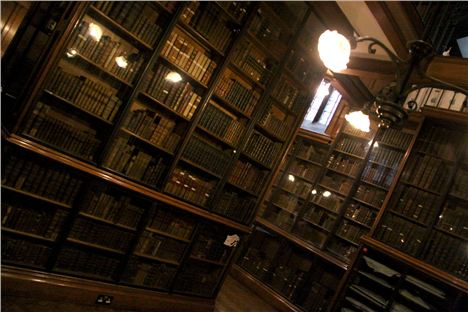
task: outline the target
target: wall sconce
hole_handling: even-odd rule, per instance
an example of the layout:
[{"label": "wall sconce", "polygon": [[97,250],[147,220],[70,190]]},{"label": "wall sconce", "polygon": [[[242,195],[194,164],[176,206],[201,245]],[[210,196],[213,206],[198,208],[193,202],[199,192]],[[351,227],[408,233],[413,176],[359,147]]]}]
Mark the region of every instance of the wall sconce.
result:
[{"label": "wall sconce", "polygon": [[[346,65],[349,61],[349,57],[351,52],[351,46],[355,47],[358,42],[369,42],[368,49],[368,54],[375,54],[376,51],[375,46],[381,47],[389,57],[395,67],[395,80],[391,83],[383,88],[379,93],[375,95],[370,107],[375,111],[380,121],[379,126],[385,128],[395,125],[400,125],[407,117],[407,112],[403,109],[403,105],[408,94],[412,91],[426,87],[431,87],[451,90],[463,93],[468,96],[468,91],[455,85],[439,80],[426,74],[423,65],[435,55],[433,47],[428,43],[421,40],[408,41],[407,46],[410,56],[406,59],[402,59],[395,54],[379,40],[368,36],[352,38],[351,43],[342,35],[335,31],[326,30],[319,38],[318,47],[320,57],[327,68],[333,71],[338,71],[346,69]],[[359,128],[366,129],[366,125],[370,119],[362,113],[352,112],[345,117],[353,126],[357,125]],[[411,82],[412,76],[415,72],[421,79],[415,84]],[[409,112],[417,108],[416,103],[409,103]]]}]

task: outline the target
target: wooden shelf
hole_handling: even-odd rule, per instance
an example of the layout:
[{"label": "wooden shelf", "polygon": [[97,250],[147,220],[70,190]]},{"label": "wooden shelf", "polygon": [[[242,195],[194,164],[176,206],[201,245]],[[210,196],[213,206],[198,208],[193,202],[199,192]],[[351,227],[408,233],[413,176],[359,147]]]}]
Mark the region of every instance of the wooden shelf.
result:
[{"label": "wooden shelf", "polygon": [[114,253],[122,255],[126,254],[123,251],[112,248],[107,247],[100,245],[79,240],[74,238],[69,237],[66,239],[68,243],[69,242],[84,246],[93,248],[97,249]]},{"label": "wooden shelf", "polygon": [[316,223],[307,217],[303,216],[305,217],[302,217],[302,221],[303,220],[317,228],[328,233],[330,233],[332,232],[328,229]]},{"label": "wooden shelf", "polygon": [[347,177],[354,180],[355,178],[356,180],[356,177],[351,175],[348,173],[343,172],[329,167],[324,167],[328,170],[333,172]]},{"label": "wooden shelf", "polygon": [[381,141],[375,141],[377,142],[379,146],[386,147],[394,149],[398,151],[405,152],[406,150],[407,149],[396,145],[395,145]]},{"label": "wooden shelf", "polygon": [[274,206],[281,209],[282,210],[288,212],[289,214],[296,215],[297,217],[298,212],[296,211],[290,211],[290,210],[275,203],[270,201],[269,203]]},{"label": "wooden shelf", "polygon": [[164,104],[149,94],[145,92],[139,92],[139,95],[144,98],[158,105],[157,107],[163,108],[166,112],[168,112],[174,116],[185,121],[190,121],[190,119],[184,116],[180,113],[174,110],[168,106]]},{"label": "wooden shelf", "polygon": [[458,239],[462,240],[466,242],[468,241],[468,237],[465,237],[459,234],[455,233],[452,232],[441,228],[437,226],[434,227],[435,230],[446,234]]},{"label": "wooden shelf", "polygon": [[461,197],[460,195],[456,195],[456,194],[449,193],[448,196],[458,200],[465,201],[465,202],[468,201],[468,198]]},{"label": "wooden shelf", "polygon": [[369,163],[377,165],[383,167],[396,171],[398,168],[398,166],[395,168],[391,166],[377,162],[378,161],[368,160]]},{"label": "wooden shelf", "polygon": [[180,264],[179,262],[162,258],[155,256],[147,255],[142,253],[136,252],[133,254],[139,257],[157,261],[160,262],[176,266],[179,266]]},{"label": "wooden shelf", "polygon": [[218,266],[224,266],[225,264],[224,262],[212,260],[196,256],[191,255],[190,254],[189,259],[201,262],[203,262],[211,264]]},{"label": "wooden shelf", "polygon": [[345,237],[340,235],[337,233],[335,233],[334,236],[348,243],[353,245],[354,246],[358,247],[359,245],[359,243],[357,243]]},{"label": "wooden shelf", "polygon": [[89,219],[95,220],[100,222],[104,223],[117,227],[127,230],[132,231],[136,231],[136,228],[132,228],[132,227],[116,223],[115,223],[112,221],[102,218],[95,216],[81,211],[80,210],[79,215]]},{"label": "wooden shelf", "polygon": [[6,227],[7,226],[2,226],[1,229],[2,232],[10,233],[12,234],[19,235],[35,239],[45,242],[50,243],[55,242],[55,239],[48,238],[38,235],[21,231],[20,231]]},{"label": "wooden shelf", "polygon": [[198,130],[199,129],[210,136],[211,137],[222,143],[228,147],[233,148],[231,149],[236,149],[236,146],[235,146],[230,142],[220,137],[214,133],[204,127],[200,125],[197,125]]},{"label": "wooden shelf", "polygon": [[187,243],[191,242],[191,240],[179,237],[175,235],[159,230],[152,228],[148,226],[144,229],[147,231],[160,235],[177,240],[183,242]]},{"label": "wooden shelf", "polygon": [[415,184],[405,181],[400,179],[399,182],[400,183],[413,187],[426,192],[439,196],[443,195],[440,193],[439,192],[424,188]]},{"label": "wooden shelf", "polygon": [[144,138],[140,136],[125,128],[121,128],[120,130],[125,133],[135,138],[144,143],[152,148],[157,149],[157,150],[165,153],[166,154],[173,156],[175,154],[163,147],[159,146]]},{"label": "wooden shelf", "polygon": [[189,80],[189,82],[194,84],[198,87],[205,89],[209,88],[208,87],[208,86],[200,81],[191,74],[189,73],[178,65],[174,63],[173,63],[164,56],[160,54],[159,59],[163,61],[163,63],[171,67],[179,73],[185,80]]},{"label": "wooden shelf", "polygon": [[233,187],[237,188],[237,189],[250,195],[255,197],[259,197],[257,196],[259,195],[243,187],[238,185],[235,183],[229,181],[229,178],[226,183]]},{"label": "wooden shelf", "polygon": [[348,270],[348,264],[331,256],[317,247],[305,241],[293,234],[284,230],[262,218],[257,216],[255,222],[278,234],[286,238],[290,241],[308,251],[318,256],[322,259],[337,266],[338,267],[344,270]]},{"label": "wooden shelf", "polygon": [[355,197],[352,198],[352,199],[371,208],[378,210],[382,209],[381,208],[381,207],[376,206],[363,200],[359,199]]},{"label": "wooden shelf", "polygon": [[218,179],[222,179],[223,175],[215,173],[212,171],[192,161],[187,159],[182,156],[180,159],[180,161],[182,161],[190,166],[191,166],[208,174]]},{"label": "wooden shelf", "polygon": [[311,160],[305,158],[298,155],[296,155],[295,158],[300,160],[303,161],[304,161],[317,166],[322,166],[322,164],[318,162]]},{"label": "wooden shelf", "polygon": [[221,57],[225,56],[223,51],[220,50],[215,46],[206,38],[194,28],[182,21],[179,21],[177,29],[178,28],[179,29],[193,40],[203,47],[207,47],[210,51]]},{"label": "wooden shelf", "polygon": [[294,176],[296,178],[298,178],[309,183],[313,184],[316,182],[305,177],[298,175],[293,172],[289,172],[288,174],[290,174]]},{"label": "wooden shelf", "polygon": [[374,187],[377,188],[382,189],[380,190],[388,191],[389,189],[389,188],[379,185],[363,179],[363,177],[361,177],[361,182]]},{"label": "wooden shelf", "polygon": [[214,2],[221,11],[233,22],[238,25],[239,27],[242,21],[239,20],[235,17],[222,6],[217,2],[219,1],[214,1]]},{"label": "wooden shelf", "polygon": [[305,199],[306,201],[306,198],[301,196],[300,195],[295,193],[291,191],[286,189],[283,187],[276,186],[276,188],[280,190],[281,191],[283,191],[290,194],[299,199],[304,201]]},{"label": "wooden shelf", "polygon": [[246,113],[238,108],[238,107],[228,101],[228,100],[214,92],[213,95],[215,97],[214,101],[216,102],[220,102],[222,106],[226,106],[229,110],[234,111],[236,114],[246,118],[249,119],[252,117]]},{"label": "wooden shelf", "polygon": [[263,135],[274,141],[280,142],[283,143],[287,140],[285,139],[280,137],[270,131],[270,130],[259,124],[255,124],[255,128]]},{"label": "wooden shelf", "polygon": [[464,112],[460,112],[449,110],[442,109],[438,108],[433,108],[425,106],[424,106],[420,109],[422,109],[422,115],[423,115],[430,118],[440,120],[444,120],[449,122],[453,122],[460,123],[464,125],[468,125],[468,113]]},{"label": "wooden shelf", "polygon": [[266,164],[265,164],[259,160],[251,156],[244,151],[242,151],[241,154],[243,156],[248,160],[253,162],[259,165],[263,168],[266,169],[271,170],[271,167]]},{"label": "wooden shelf", "polygon": [[235,63],[229,63],[228,68],[233,71],[236,75],[241,76],[241,77],[243,80],[247,80],[250,84],[258,88],[263,91],[265,91],[266,88],[265,85],[264,85],[259,82],[255,80],[249,75],[241,68]]},{"label": "wooden shelf", "polygon": [[50,199],[31,193],[17,189],[13,187],[2,185],[1,188],[6,190],[20,194],[32,198],[48,203],[58,206],[62,208],[69,209],[71,208],[71,205],[60,202]]},{"label": "wooden shelf", "polygon": [[19,147],[60,163],[109,182],[127,189],[152,199],[168,205],[194,214],[201,217],[227,226],[245,233],[251,233],[251,228],[247,226],[230,220],[215,214],[189,204],[183,201],[153,190],[112,173],[98,168],[92,165],[63,154],[31,141],[13,134],[5,139]]},{"label": "wooden shelf", "polygon": [[321,183],[319,183],[318,186],[325,189],[330,191],[331,192],[337,193],[337,194],[345,197],[348,195],[331,187],[325,185]]},{"label": "wooden shelf", "polygon": [[342,131],[341,133],[352,138],[353,138],[365,141],[367,142],[372,140],[372,138],[368,138],[360,136],[355,134],[349,133],[345,131]]},{"label": "wooden shelf", "polygon": [[314,201],[310,201],[310,203],[323,209],[336,215],[336,214],[340,213],[338,211],[334,211],[330,208],[325,206],[326,205],[320,204]]},{"label": "wooden shelf", "polygon": [[364,235],[361,239],[364,244],[376,249],[381,252],[406,263],[422,271],[430,276],[440,280],[454,286],[460,290],[464,291],[465,293],[468,292],[468,282],[458,278],[431,265],[421,260],[415,258],[409,255],[394,248],[372,238]]},{"label": "wooden shelf", "polygon": [[362,160],[364,159],[364,157],[349,153],[350,152],[346,152],[339,149],[335,149],[332,151],[336,152],[346,155]]},{"label": "wooden shelf", "polygon": [[344,216],[344,219],[349,221],[360,226],[364,227],[368,229],[371,229],[371,226],[359,221],[346,216]]},{"label": "wooden shelf", "polygon": [[455,162],[454,160],[447,159],[440,156],[436,154],[429,152],[418,150],[417,149],[417,153],[418,153],[429,156],[433,158],[435,158],[443,162],[454,166]]},{"label": "wooden shelf", "polygon": [[396,211],[389,209],[390,212],[395,215],[400,217],[401,218],[405,219],[407,221],[418,224],[419,225],[425,227],[427,227],[427,225],[422,222],[411,217],[405,215]]}]

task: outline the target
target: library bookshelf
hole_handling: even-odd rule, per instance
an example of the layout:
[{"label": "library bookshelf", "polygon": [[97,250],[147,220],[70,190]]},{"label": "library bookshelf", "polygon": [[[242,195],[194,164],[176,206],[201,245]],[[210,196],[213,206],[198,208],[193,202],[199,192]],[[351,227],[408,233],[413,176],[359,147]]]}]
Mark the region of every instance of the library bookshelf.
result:
[{"label": "library bookshelf", "polygon": [[[196,309],[210,309],[235,254],[237,237],[242,242],[251,231],[257,205],[290,143],[324,71],[323,67],[311,61],[302,67],[303,57],[294,50],[303,24],[311,13],[305,4],[230,2],[96,2],[35,4],[1,60],[6,66],[4,78],[12,79],[4,88],[8,118],[3,127],[2,226],[2,274],[9,282],[6,291],[17,294],[22,288],[13,286],[14,282],[31,283],[38,292],[44,294],[34,282],[39,276],[50,284],[65,280],[70,289],[86,288],[87,301],[99,291],[109,291],[124,308],[130,303],[116,296],[127,289],[134,296],[143,298],[153,291],[165,305],[180,301],[181,311],[194,301]],[[46,27],[37,24],[42,17],[55,23]],[[32,30],[39,34],[33,38],[27,36]],[[283,22],[292,16],[295,23]]]}]

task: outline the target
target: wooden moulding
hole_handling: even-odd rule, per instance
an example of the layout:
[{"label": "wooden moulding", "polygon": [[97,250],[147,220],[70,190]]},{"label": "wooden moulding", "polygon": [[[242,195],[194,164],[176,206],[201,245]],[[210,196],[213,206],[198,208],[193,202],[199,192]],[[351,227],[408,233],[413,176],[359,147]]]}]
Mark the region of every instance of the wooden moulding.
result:
[{"label": "wooden moulding", "polygon": [[417,259],[413,257],[372,238],[368,236],[363,236],[361,239],[364,244],[372,248],[374,248],[382,252],[406,263],[416,268],[433,277],[451,285],[455,287],[464,292],[468,292],[468,282],[467,282],[437,268],[421,260]]},{"label": "wooden moulding", "polygon": [[109,284],[101,282],[91,281],[79,278],[61,276],[57,274],[43,273],[31,270],[21,269],[3,266],[2,269],[2,296],[14,296],[32,298],[43,300],[57,301],[98,307],[96,300],[98,295],[108,295],[113,297],[113,302],[105,307],[135,311],[142,311],[167,312],[171,311],[190,312],[202,312],[213,311],[214,307],[214,300],[189,297],[180,295],[162,293],[154,291]]},{"label": "wooden moulding", "polygon": [[148,188],[106,171],[98,168],[92,165],[75,159],[69,156],[60,153],[29,140],[13,134],[14,135],[6,136],[6,140],[15,145],[66,165],[83,172],[87,173],[115,184],[168,205],[172,206],[210,220],[227,226],[245,233],[250,233],[252,228],[230,220],[205,210],[191,205],[167,195]]},{"label": "wooden moulding", "polygon": [[237,265],[233,265],[230,272],[232,277],[251,290],[255,293],[273,306],[279,311],[284,312],[303,312],[300,308],[294,305],[290,302],[250,274]]}]

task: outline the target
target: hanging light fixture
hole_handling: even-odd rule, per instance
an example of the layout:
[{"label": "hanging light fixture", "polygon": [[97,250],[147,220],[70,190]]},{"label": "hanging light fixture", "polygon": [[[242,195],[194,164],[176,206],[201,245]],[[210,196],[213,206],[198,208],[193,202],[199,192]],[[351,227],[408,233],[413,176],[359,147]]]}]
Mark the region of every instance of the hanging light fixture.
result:
[{"label": "hanging light fixture", "polygon": [[[407,46],[410,56],[406,59],[402,59],[395,54],[379,40],[369,36],[352,38],[352,44],[342,35],[335,31],[326,30],[320,37],[318,44],[318,49],[320,57],[326,67],[332,71],[340,71],[347,68],[351,51],[348,47],[355,46],[359,42],[369,42],[368,49],[368,54],[375,54],[376,51],[375,46],[381,47],[389,57],[395,67],[395,80],[391,83],[383,88],[379,93],[375,95],[372,104],[373,109],[376,113],[380,121],[379,126],[387,128],[393,125],[400,125],[407,117],[407,113],[403,108],[404,101],[409,93],[415,90],[427,87],[439,88],[452,90],[466,94],[468,97],[468,91],[455,85],[444,82],[428,75],[424,72],[422,64],[428,61],[435,55],[433,47],[428,43],[421,40],[408,41]],[[367,124],[370,124],[369,117],[362,112],[352,112],[345,117],[352,125],[363,129],[367,129]],[[415,86],[411,81],[412,76],[416,72],[421,79]],[[410,111],[414,111],[417,107],[417,103],[413,101],[408,104]]]}]

